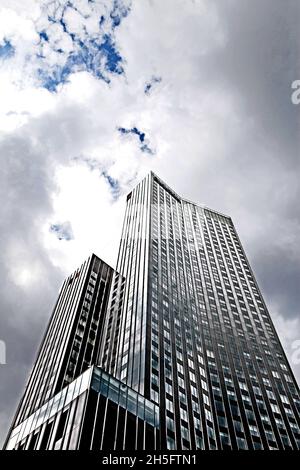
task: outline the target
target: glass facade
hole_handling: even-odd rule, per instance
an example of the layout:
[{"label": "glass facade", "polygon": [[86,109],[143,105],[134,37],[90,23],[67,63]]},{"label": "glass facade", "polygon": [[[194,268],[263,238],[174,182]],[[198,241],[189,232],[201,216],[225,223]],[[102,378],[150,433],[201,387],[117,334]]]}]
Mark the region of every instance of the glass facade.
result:
[{"label": "glass facade", "polygon": [[102,328],[107,307],[114,270],[93,254],[85,263],[64,281],[36,360],[26,387],[25,392],[15,418],[14,427],[18,424],[60,390],[95,362],[99,355],[102,333]]},{"label": "glass facade", "polygon": [[[151,172],[127,197],[127,205],[117,267],[126,280],[122,310],[118,317],[121,327],[118,336],[106,335],[108,342],[114,341],[117,346],[110,372],[160,406],[160,444],[162,448],[177,449],[281,449],[300,448],[299,413],[300,409],[299,390],[246,256],[230,217],[183,199]],[[104,356],[103,365],[108,364]]]},{"label": "glass facade", "polygon": [[92,366],[14,429],[6,446],[7,450],[18,449],[30,450],[87,449],[103,450],[108,449],[122,450],[127,447],[145,449],[146,442],[155,450],[159,423],[159,415],[157,406],[104,371],[97,367]]},{"label": "glass facade", "polygon": [[[148,315],[148,278],[150,238],[150,221],[149,216],[150,212],[151,182],[150,178],[146,178],[127,198],[127,205],[117,265],[117,271],[126,279],[121,308],[118,313],[118,320],[120,327],[117,333],[105,327],[106,344],[116,344],[112,357],[106,353],[99,359],[102,366],[117,377],[142,394],[145,394],[146,366],[146,339]],[[112,317],[117,315],[112,311]],[[106,321],[110,321],[109,316]]]}]

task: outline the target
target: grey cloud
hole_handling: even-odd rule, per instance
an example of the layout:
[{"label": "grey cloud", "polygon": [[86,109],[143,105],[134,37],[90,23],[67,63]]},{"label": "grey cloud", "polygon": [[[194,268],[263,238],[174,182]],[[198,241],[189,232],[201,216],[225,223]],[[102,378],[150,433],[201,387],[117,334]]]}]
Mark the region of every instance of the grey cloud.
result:
[{"label": "grey cloud", "polygon": [[[45,328],[60,285],[65,274],[57,267],[53,266],[42,240],[41,226],[53,213],[51,196],[55,191],[54,171],[58,164],[68,164],[73,147],[78,149],[83,138],[90,130],[88,119],[78,129],[78,122],[67,105],[63,112],[59,112],[59,118],[50,112],[37,119],[33,119],[25,126],[0,140],[1,167],[0,178],[0,197],[2,202],[0,210],[0,239],[1,253],[0,276],[1,280],[0,291],[1,307],[0,324],[0,340],[5,341],[7,353],[7,364],[0,366],[0,390],[1,402],[0,443],[4,438],[10,421],[22,392]],[[34,275],[33,282],[28,284],[22,277],[24,272],[29,266],[31,271],[24,276]]]},{"label": "grey cloud", "polygon": [[[0,323],[1,340],[5,341],[7,356],[6,360],[7,364],[0,366],[0,388],[1,404],[0,425],[1,431],[0,440],[2,440],[23,389],[24,383],[49,315],[49,308],[54,302],[62,274],[59,269],[51,265],[40,239],[39,225],[47,214],[51,214],[51,205],[49,199],[49,192],[53,185],[49,168],[49,161],[37,152],[30,141],[30,137],[25,138],[17,132],[14,137],[8,137],[0,142],[2,159],[0,177],[0,195],[1,199],[0,224],[0,237],[1,255],[0,276],[1,280],[0,289],[1,308]],[[25,266],[30,266],[35,273],[36,279],[31,285],[24,289],[22,285],[23,280],[19,278]]]},{"label": "grey cloud", "polygon": [[207,59],[204,70],[205,78],[213,80],[224,91],[228,90],[232,94],[236,94],[245,115],[255,118],[257,138],[269,139],[285,154],[280,157],[293,164],[299,151],[299,109],[291,104],[291,83],[300,75],[298,22],[300,15],[300,5],[298,1],[290,0],[283,3],[279,0],[255,0],[251,2],[244,0],[234,2],[226,1],[218,3],[218,11],[221,18],[227,39],[225,47],[218,50]]},{"label": "grey cloud", "polygon": [[[225,49],[218,52],[219,65],[214,67],[218,72],[220,86],[229,89],[229,93],[236,93],[241,114],[239,119],[251,119],[253,123],[252,132],[242,140],[242,145],[229,151],[235,155],[225,161],[227,169],[220,166],[218,171],[228,173],[228,182],[235,190],[237,204],[241,204],[237,220],[247,219],[247,213],[252,213],[251,218],[258,228],[258,236],[251,239],[250,253],[262,286],[268,297],[276,299],[284,316],[299,316],[299,279],[300,275],[298,242],[300,227],[300,215],[298,210],[299,192],[299,108],[291,104],[290,95],[290,85],[295,78],[299,76],[299,39],[298,22],[300,15],[300,3],[293,1],[284,2],[264,0],[259,2],[220,2],[219,11],[225,23],[228,36]],[[243,225],[244,237],[247,241],[247,221]]]}]

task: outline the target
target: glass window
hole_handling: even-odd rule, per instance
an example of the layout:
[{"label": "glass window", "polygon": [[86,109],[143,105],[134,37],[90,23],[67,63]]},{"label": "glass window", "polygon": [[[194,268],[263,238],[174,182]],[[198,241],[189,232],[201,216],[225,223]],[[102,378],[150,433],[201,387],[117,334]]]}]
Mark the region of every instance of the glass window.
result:
[{"label": "glass window", "polygon": [[137,393],[134,391],[130,389],[128,389],[127,402],[127,409],[134,414],[136,414],[137,408]]}]

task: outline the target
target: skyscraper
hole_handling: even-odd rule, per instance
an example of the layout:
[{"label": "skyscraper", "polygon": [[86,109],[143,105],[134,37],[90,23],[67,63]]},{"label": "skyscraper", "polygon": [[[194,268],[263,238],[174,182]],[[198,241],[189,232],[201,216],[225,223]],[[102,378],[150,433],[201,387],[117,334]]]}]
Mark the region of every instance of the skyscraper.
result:
[{"label": "skyscraper", "polygon": [[36,360],[29,379],[19,408],[16,415],[14,424],[18,424],[26,418],[81,373],[90,365],[95,363],[98,356],[101,342],[102,325],[106,311],[114,270],[93,254],[85,263],[64,281]]},{"label": "skyscraper", "polygon": [[[95,348],[97,355],[88,357],[88,363],[98,366],[89,369],[90,381],[86,389],[94,389],[94,376],[98,374],[119,391],[109,395],[107,387],[97,386],[99,398],[94,399],[94,410],[89,418],[85,411],[77,420],[77,427],[90,428],[84,447],[113,449],[146,448],[145,432],[152,438],[150,446],[159,449],[300,449],[300,407],[299,390],[231,218],[223,214],[183,199],[151,172],[128,196],[116,272],[111,274],[112,279],[108,304],[101,311],[101,322],[96,329]],[[8,447],[28,446],[33,433],[22,436],[20,427],[22,419],[27,418],[41,401],[32,409],[24,399],[17,419],[19,437]],[[110,405],[117,424],[113,439],[106,438],[106,418],[98,408],[103,396]],[[58,383],[71,387],[70,380],[77,379],[84,370],[75,360],[74,373]],[[64,432],[60,431],[61,446],[77,448],[83,445],[79,437],[69,446],[64,439]],[[127,418],[135,432],[130,441],[126,441]],[[51,448],[56,439],[49,434],[46,448]],[[55,393],[62,390],[51,388],[47,398],[53,399]],[[129,407],[126,400],[133,395],[136,405]],[[35,421],[34,432],[39,432]],[[120,437],[124,428],[126,437]],[[66,423],[72,418],[66,415]],[[87,336],[81,344],[86,344]]]}]

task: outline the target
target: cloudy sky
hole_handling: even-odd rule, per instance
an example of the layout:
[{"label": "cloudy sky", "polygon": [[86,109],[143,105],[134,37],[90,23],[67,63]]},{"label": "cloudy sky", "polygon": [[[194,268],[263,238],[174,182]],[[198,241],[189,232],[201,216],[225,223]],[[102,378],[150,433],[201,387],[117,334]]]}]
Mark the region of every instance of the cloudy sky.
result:
[{"label": "cloudy sky", "polygon": [[93,251],[114,267],[127,192],[151,169],[183,196],[232,216],[296,374],[300,378],[300,345],[299,288],[300,273],[299,154],[299,107],[291,103],[291,83],[300,78],[299,59],[299,35],[300,1],[293,0],[0,0],[0,257],[0,339],[6,343],[6,365],[0,365],[0,442],[4,437],[23,388],[63,279]]}]

